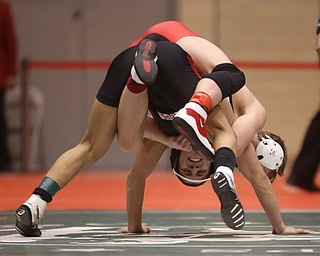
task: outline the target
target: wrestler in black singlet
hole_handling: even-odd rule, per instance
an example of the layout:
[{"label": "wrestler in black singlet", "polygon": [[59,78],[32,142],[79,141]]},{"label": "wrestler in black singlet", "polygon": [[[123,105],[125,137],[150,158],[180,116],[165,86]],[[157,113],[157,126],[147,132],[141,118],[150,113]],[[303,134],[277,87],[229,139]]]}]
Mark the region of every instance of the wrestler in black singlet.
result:
[{"label": "wrestler in black singlet", "polygon": [[[176,42],[182,38],[191,36],[196,37],[201,37],[191,31],[180,22],[172,21],[166,21],[155,25],[151,27],[140,37],[131,44],[130,47],[117,56],[110,66],[108,73],[97,95],[97,99],[101,102],[108,105],[117,107],[123,90],[129,77],[135,54],[137,50],[137,45],[145,38],[151,39],[157,43],[157,57],[158,73],[157,78],[154,84],[148,86],[149,104],[149,109],[159,126],[169,135],[178,135],[171,122],[176,112],[185,106],[193,94],[200,79],[199,73],[195,67],[190,55],[181,48]],[[230,96],[238,90],[244,85],[244,75],[235,76],[234,72],[239,73],[243,73],[232,65],[227,63],[218,65],[211,73],[215,72],[216,76],[211,78],[217,83],[221,90],[224,97]],[[235,82],[236,85],[230,84],[230,81]],[[224,87],[220,86],[225,83]]]},{"label": "wrestler in black singlet", "polygon": [[[165,38],[155,34],[151,34],[146,37],[157,42],[157,57],[158,73],[156,81],[147,87],[149,98],[149,109],[159,126],[169,135],[178,135],[171,122],[175,113],[187,103],[193,94],[200,79],[193,68],[193,64],[189,55],[177,44],[165,40]],[[127,82],[133,62],[137,46],[134,46],[125,50],[115,58],[111,65],[104,81],[97,95],[97,99],[104,104],[116,107],[118,106],[122,92]]]}]

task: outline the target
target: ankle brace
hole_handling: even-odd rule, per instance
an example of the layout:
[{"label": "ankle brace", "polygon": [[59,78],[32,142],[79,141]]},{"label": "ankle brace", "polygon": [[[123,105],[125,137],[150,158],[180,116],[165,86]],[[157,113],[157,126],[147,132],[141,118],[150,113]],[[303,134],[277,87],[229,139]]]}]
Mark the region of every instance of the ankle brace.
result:
[{"label": "ankle brace", "polygon": [[60,190],[60,186],[57,183],[57,182],[52,179],[48,177],[45,177],[42,181],[38,187],[38,188],[42,189],[48,193],[52,196],[53,196]]},{"label": "ankle brace", "polygon": [[236,157],[234,153],[230,148],[226,147],[222,147],[217,150],[215,154],[214,166],[214,170],[216,171],[218,167],[223,166],[230,168],[231,171],[233,171],[236,165]]},{"label": "ankle brace", "polygon": [[207,111],[205,112],[208,112],[212,106],[212,100],[210,96],[207,93],[200,91],[194,93],[189,102],[193,102],[197,103]]}]

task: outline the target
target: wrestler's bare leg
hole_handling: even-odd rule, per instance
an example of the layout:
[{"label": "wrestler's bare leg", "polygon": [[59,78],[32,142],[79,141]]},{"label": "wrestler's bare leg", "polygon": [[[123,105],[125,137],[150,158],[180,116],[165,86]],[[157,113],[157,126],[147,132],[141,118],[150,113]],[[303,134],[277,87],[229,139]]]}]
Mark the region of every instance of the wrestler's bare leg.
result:
[{"label": "wrestler's bare leg", "polygon": [[121,148],[126,151],[133,151],[139,148],[143,140],[148,106],[148,98],[147,85],[151,84],[156,80],[158,69],[156,62],[156,58],[157,46],[155,42],[146,38],[139,45],[131,72],[127,85],[122,93],[119,106],[118,119],[118,143]]},{"label": "wrestler's bare leg", "polygon": [[87,129],[83,138],[80,143],[60,156],[49,170],[46,176],[51,178],[57,182],[61,189],[82,169],[94,163],[106,153],[110,146],[116,134],[117,116],[117,108],[108,106],[101,103],[97,100],[95,100],[92,110]]},{"label": "wrestler's bare leg", "polygon": [[117,120],[117,108],[108,106],[101,103],[95,99],[86,133],[80,143],[71,149],[62,154],[56,161],[50,169],[40,184],[35,190],[30,198],[16,210],[16,229],[22,236],[41,236],[41,232],[38,226],[40,220],[48,203],[51,202],[53,196],[62,188],[69,183],[80,170],[93,163],[103,156],[109,148],[116,134]]},{"label": "wrestler's bare leg", "polygon": [[148,96],[147,89],[139,93],[133,93],[126,87],[123,92],[121,98],[119,106],[118,115],[118,131],[117,138],[119,147],[123,150],[128,151],[132,151],[137,150],[140,146],[142,142],[144,134],[146,120],[148,107]]}]

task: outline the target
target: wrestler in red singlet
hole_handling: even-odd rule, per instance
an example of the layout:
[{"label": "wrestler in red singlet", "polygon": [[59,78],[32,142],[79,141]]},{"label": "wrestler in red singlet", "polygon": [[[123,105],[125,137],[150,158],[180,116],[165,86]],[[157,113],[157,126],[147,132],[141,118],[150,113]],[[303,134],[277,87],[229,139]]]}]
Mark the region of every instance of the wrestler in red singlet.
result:
[{"label": "wrestler in red singlet", "polygon": [[162,22],[155,25],[151,27],[140,37],[132,43],[131,43],[129,47],[136,45],[146,37],[151,34],[157,34],[165,38],[169,41],[173,42],[177,42],[180,39],[187,36],[193,36],[200,37],[199,35],[191,31],[185,26],[181,23],[176,21],[165,21],[167,22]]}]

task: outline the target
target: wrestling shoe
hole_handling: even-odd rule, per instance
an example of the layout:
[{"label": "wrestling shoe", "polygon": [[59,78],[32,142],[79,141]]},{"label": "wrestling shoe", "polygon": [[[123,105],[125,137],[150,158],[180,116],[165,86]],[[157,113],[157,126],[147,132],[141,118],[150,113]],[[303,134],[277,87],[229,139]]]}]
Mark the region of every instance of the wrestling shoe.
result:
[{"label": "wrestling shoe", "polygon": [[245,217],[244,210],[240,201],[237,195],[235,188],[232,171],[226,167],[219,167],[211,178],[211,183],[213,188],[215,192],[219,198],[221,205],[221,210],[220,208],[222,218],[226,225],[230,228],[235,230],[239,230],[243,228],[245,223]]},{"label": "wrestling shoe", "polygon": [[38,224],[42,216],[47,205],[47,203],[38,196],[33,194],[26,202],[17,209],[15,214],[16,218],[16,225],[15,227],[18,232],[22,235],[28,237],[40,237],[42,233],[38,227]]},{"label": "wrestling shoe", "polygon": [[207,116],[206,112],[198,103],[190,102],[185,105],[185,107],[179,110],[175,116],[173,120],[173,125],[177,131],[188,139],[190,143],[193,150],[201,157],[209,161],[213,162],[215,153],[207,137],[205,123]]},{"label": "wrestling shoe", "polygon": [[153,83],[155,80],[157,76],[158,71],[158,67],[156,63],[156,55],[157,47],[155,42],[151,40],[148,39],[144,39],[144,40],[140,42],[138,50],[136,53],[136,57],[135,58],[133,67],[139,78],[143,83],[148,85]]}]

